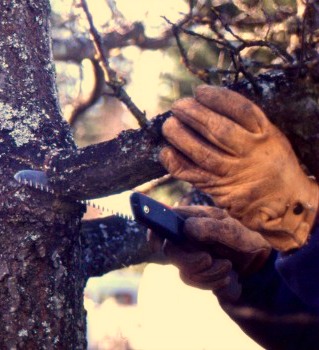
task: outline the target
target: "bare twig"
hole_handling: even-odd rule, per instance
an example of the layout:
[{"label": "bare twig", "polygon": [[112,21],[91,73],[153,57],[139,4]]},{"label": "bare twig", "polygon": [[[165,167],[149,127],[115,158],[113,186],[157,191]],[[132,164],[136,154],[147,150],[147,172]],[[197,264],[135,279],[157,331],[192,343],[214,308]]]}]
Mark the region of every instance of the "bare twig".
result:
[{"label": "bare twig", "polygon": [[174,25],[173,28],[173,33],[175,37],[178,49],[179,49],[183,63],[189,71],[201,80],[206,83],[210,83],[210,77],[209,73],[206,69],[202,69],[198,68],[191,64],[191,62],[189,61],[187,53],[180,39],[179,32],[179,27]]},{"label": "bare twig", "polygon": [[92,59],[92,64],[94,72],[94,77],[95,79],[90,96],[86,101],[82,101],[79,97],[79,101],[72,112],[70,117],[68,121],[71,127],[74,127],[80,116],[96,103],[103,93],[105,82],[104,72],[103,72],[99,63],[96,59]]},{"label": "bare twig", "polygon": [[249,47],[255,47],[253,46],[262,47],[266,47],[272,50],[275,55],[281,57],[284,61],[289,62],[293,62],[293,58],[285,51],[283,50],[278,46],[268,41],[260,40],[255,40],[249,41],[245,40],[235,33],[230,26],[220,15],[218,11],[217,12],[215,8],[212,8],[212,10],[226,31],[228,32],[236,39],[242,44],[240,45],[231,49],[237,53]]},{"label": "bare twig", "polygon": [[226,48],[231,49],[233,48],[230,43],[225,40],[220,40],[205,36],[205,35],[198,33],[195,32],[191,30],[184,28],[183,27],[174,25],[174,24],[165,18],[167,22],[173,26],[177,27],[180,31],[190,36],[193,36],[206,41],[209,42],[222,46]]},{"label": "bare twig", "polygon": [[93,19],[88,7],[86,0],[81,0],[82,7],[85,13],[89,23],[91,36],[92,35],[98,58],[100,62],[105,75],[106,80],[106,84],[113,90],[114,96],[124,103],[134,116],[137,120],[140,126],[146,125],[147,120],[144,112],[141,111],[134,103],[123,87],[124,83],[123,80],[119,79],[116,72],[110,66],[108,58],[105,52],[101,36],[94,25]]},{"label": "bare twig", "polygon": [[[256,74],[258,69],[269,69],[273,68],[292,71],[296,69],[295,62],[295,58],[287,52],[283,45],[282,46],[272,41],[259,39],[253,40],[249,40],[238,35],[234,29],[230,26],[231,20],[222,15],[214,8],[209,9],[211,15],[205,15],[197,11],[192,10],[193,2],[189,0],[190,11],[183,21],[174,24],[164,17],[164,18],[172,27],[172,31],[178,47],[182,61],[187,69],[198,78],[206,83],[210,83],[212,76],[218,74],[225,77],[233,76],[235,83],[242,74],[250,82],[256,94],[261,90],[257,83]],[[227,55],[232,62],[234,69],[229,69],[220,65],[216,68],[202,68],[198,67],[189,59],[186,48],[183,44],[181,37],[181,33],[197,38],[210,45],[214,46],[221,51],[227,53]],[[274,64],[255,61],[251,64],[247,64],[248,61],[244,59],[247,49],[255,48],[257,50],[251,50],[252,53],[261,48],[269,49],[272,57],[279,58],[282,63],[278,63]],[[190,27],[195,25],[200,26],[209,26],[214,36],[199,33]],[[278,18],[272,17],[268,20],[278,22]],[[292,15],[292,11],[288,11],[285,18]],[[271,25],[266,18],[264,25]],[[224,64],[229,64],[229,60],[226,60]],[[304,61],[301,65],[305,68]],[[233,36],[233,39],[228,38]],[[308,62],[310,57],[307,58]]]},{"label": "bare twig", "polygon": [[134,190],[136,190],[142,193],[147,194],[155,189],[160,186],[168,183],[174,181],[173,177],[169,174],[168,174],[161,177],[150,181],[142,185],[135,188]]},{"label": "bare twig", "polygon": [[243,63],[243,60],[241,56],[240,51],[237,56],[238,58],[238,65],[239,73],[240,71],[243,75],[251,84],[255,93],[256,94],[258,95],[261,91],[253,75],[248,71]]}]

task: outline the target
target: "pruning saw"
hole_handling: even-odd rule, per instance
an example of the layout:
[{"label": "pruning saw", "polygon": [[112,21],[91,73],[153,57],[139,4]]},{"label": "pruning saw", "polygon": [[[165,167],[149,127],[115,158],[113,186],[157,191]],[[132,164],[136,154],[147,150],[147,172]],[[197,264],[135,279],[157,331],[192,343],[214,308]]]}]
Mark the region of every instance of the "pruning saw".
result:
[{"label": "pruning saw", "polygon": [[[180,243],[183,239],[183,231],[184,219],[167,206],[141,193],[132,191],[127,191],[127,196],[122,199],[129,202],[128,210],[119,211],[115,212],[112,208],[112,205],[108,208],[95,204],[94,200],[84,200],[80,203],[94,207],[103,212],[116,215],[130,220],[134,220],[141,224],[142,224],[155,231],[165,239],[168,239],[175,243]],[[45,172],[33,170],[23,170],[16,173],[14,177],[18,182],[27,186],[47,192],[53,195],[55,194],[54,190],[50,187],[48,178]]]}]

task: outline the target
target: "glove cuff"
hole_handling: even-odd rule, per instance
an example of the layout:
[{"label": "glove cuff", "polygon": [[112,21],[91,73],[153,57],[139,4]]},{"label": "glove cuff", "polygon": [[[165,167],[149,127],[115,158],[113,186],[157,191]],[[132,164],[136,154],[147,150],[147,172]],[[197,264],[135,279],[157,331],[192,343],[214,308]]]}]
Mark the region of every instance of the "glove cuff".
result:
[{"label": "glove cuff", "polygon": [[299,186],[300,192],[295,192],[282,217],[265,223],[263,225],[265,236],[275,249],[282,251],[286,251],[302,247],[308,240],[312,229],[317,219],[318,221],[319,193],[319,188],[317,183],[311,178],[306,178],[307,182]]}]

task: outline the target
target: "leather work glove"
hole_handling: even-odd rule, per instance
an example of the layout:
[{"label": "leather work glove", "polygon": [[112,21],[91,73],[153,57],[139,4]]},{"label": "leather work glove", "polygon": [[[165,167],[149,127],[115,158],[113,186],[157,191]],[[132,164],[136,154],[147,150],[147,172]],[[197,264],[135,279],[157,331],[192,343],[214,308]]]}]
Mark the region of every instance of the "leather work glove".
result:
[{"label": "leather work glove", "polygon": [[181,279],[187,284],[201,289],[212,290],[221,301],[235,301],[240,297],[241,289],[238,277],[251,274],[261,268],[269,256],[271,248],[268,242],[258,233],[250,230],[228,215],[226,211],[215,207],[192,206],[173,208],[177,213],[185,218],[184,231],[186,239],[182,244],[176,245],[167,240],[163,240],[153,232],[149,236],[149,241],[154,251],[162,248],[164,253],[172,264],[179,268]]},{"label": "leather work glove", "polygon": [[160,159],[165,168],[176,178],[190,182],[199,189],[211,195],[216,205],[228,210],[229,214],[251,229],[259,232],[271,243],[274,248],[283,251],[301,247],[306,242],[316,217],[318,205],[318,185],[303,172],[288,140],[267,118],[263,112],[253,103],[239,94],[224,88],[205,86],[199,86],[195,92],[195,98],[186,98],[175,102],[172,108],[174,116],[166,121],[163,126],[163,134],[172,146],[164,147],[160,154]]}]

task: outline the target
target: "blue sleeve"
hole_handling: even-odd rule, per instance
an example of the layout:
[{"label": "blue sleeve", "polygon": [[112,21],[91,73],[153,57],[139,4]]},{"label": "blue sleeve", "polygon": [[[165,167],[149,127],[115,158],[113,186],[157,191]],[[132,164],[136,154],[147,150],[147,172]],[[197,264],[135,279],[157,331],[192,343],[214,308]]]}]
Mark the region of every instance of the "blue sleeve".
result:
[{"label": "blue sleeve", "polygon": [[300,249],[290,254],[279,254],[274,265],[284,282],[295,295],[307,305],[311,306],[315,310],[319,311],[319,226],[317,225],[314,229],[308,243]]},{"label": "blue sleeve", "polygon": [[319,349],[319,227],[315,227],[308,244],[301,249],[288,255],[278,254],[274,250],[263,268],[252,276],[241,279],[243,290],[240,300],[235,304],[221,304],[230,317],[234,319],[245,332],[267,349],[276,349],[295,350],[300,349],[315,350]]}]

